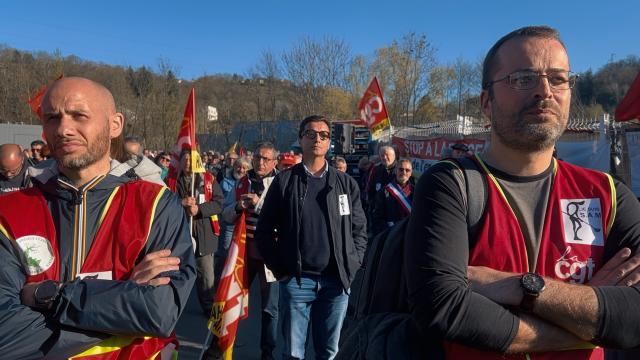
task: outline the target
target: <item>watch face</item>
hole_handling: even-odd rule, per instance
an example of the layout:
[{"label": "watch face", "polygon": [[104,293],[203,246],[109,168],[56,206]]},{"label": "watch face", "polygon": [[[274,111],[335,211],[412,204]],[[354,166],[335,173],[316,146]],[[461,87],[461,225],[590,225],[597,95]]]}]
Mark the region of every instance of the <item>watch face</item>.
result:
[{"label": "watch face", "polygon": [[544,289],[545,285],[544,279],[540,276],[536,274],[532,273],[528,273],[522,276],[521,282],[522,286],[527,292],[534,293],[539,293]]},{"label": "watch face", "polygon": [[44,303],[51,301],[57,294],[58,290],[58,286],[56,282],[50,281],[45,281],[36,288],[35,294],[36,301]]}]

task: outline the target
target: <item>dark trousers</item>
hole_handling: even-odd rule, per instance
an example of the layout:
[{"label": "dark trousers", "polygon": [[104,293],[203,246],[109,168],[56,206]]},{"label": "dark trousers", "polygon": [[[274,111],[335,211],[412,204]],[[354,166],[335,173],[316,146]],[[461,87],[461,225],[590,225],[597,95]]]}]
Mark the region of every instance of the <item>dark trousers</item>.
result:
[{"label": "dark trousers", "polygon": [[214,257],[213,253],[208,255],[200,256],[196,256],[196,285],[199,302],[204,313],[208,316],[210,315],[213,303],[213,299],[215,295],[214,290]]},{"label": "dark trousers", "polygon": [[279,291],[278,282],[267,282],[264,270],[264,264],[262,260],[252,258],[248,258],[247,261],[248,266],[247,281],[248,286],[250,287],[257,274],[260,284],[261,308],[261,334],[260,343],[263,359],[267,354],[271,355],[276,346],[278,323],[278,313]]}]

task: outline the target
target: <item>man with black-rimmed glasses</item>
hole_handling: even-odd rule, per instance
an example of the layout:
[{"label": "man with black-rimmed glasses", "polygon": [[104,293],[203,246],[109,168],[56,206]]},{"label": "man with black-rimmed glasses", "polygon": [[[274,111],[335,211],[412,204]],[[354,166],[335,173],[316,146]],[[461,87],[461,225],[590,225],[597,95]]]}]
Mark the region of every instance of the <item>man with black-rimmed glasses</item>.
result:
[{"label": "man with black-rimmed glasses", "polygon": [[303,155],[303,162],[277,175],[266,196],[256,232],[256,240],[266,264],[280,281],[280,293],[284,341],[284,359],[304,359],[308,330],[311,324],[315,355],[315,359],[333,359],[337,353],[341,327],[345,316],[351,283],[362,262],[366,246],[366,220],[361,204],[358,184],[352,177],[329,166],[326,156],[330,146],[330,124],[325,117],[314,115],[304,119],[299,126],[299,140]]}]

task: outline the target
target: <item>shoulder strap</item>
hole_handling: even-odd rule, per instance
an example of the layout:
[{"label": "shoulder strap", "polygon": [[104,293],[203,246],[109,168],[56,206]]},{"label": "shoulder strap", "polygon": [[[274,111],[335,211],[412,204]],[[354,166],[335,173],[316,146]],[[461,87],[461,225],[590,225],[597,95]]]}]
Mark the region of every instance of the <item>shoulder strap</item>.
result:
[{"label": "shoulder strap", "polygon": [[485,177],[478,168],[474,160],[468,157],[456,158],[451,161],[459,166],[454,171],[454,175],[458,183],[467,211],[466,219],[467,219],[469,238],[470,243],[474,241],[476,232],[484,211],[487,199],[487,186]]}]

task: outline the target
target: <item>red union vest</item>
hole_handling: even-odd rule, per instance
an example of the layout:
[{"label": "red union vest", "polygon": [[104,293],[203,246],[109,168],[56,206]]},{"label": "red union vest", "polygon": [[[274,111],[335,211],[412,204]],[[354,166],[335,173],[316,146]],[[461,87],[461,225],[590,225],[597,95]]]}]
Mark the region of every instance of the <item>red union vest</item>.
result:
[{"label": "red union vest", "polygon": [[[205,201],[211,201],[213,194],[213,181],[215,181],[213,175],[208,172],[203,173],[204,179],[204,193]],[[210,222],[214,233],[217,237],[220,235],[220,227],[219,222],[218,215],[212,215],[210,218]],[[175,178],[167,178],[167,185],[170,190],[175,193],[176,189],[177,179]]]},{"label": "red union vest", "polygon": [[[516,217],[495,177],[491,174],[480,158],[476,156],[477,167],[483,169],[487,178],[487,200],[485,208],[484,219],[479,227],[475,245],[469,255],[469,265],[478,266],[486,266],[497,270],[521,273],[532,271],[557,280],[584,284],[590,280],[603,264],[604,244],[615,218],[616,204],[615,188],[612,178],[604,173],[575,166],[562,161],[554,161],[554,176],[549,196],[536,266],[536,269],[529,269],[525,240]],[[482,351],[452,343],[445,343],[447,359],[604,359],[604,351],[600,348],[592,348],[553,352],[510,355]]]},{"label": "red union vest", "polygon": [[[166,188],[158,185],[142,181],[135,181],[114,188],[101,214],[98,230],[80,270],[82,275],[117,280],[126,280],[135,266],[135,262],[145,245],[151,228],[156,206]],[[50,280],[59,280],[60,263],[58,240],[50,211],[42,193],[37,187],[4,195],[0,204],[0,230],[21,249],[28,283]],[[140,338],[114,336],[105,340],[72,359],[105,359],[154,359],[167,348],[177,348],[178,343],[175,337],[163,338],[144,337]],[[35,222],[31,219],[42,219]]]}]

